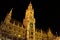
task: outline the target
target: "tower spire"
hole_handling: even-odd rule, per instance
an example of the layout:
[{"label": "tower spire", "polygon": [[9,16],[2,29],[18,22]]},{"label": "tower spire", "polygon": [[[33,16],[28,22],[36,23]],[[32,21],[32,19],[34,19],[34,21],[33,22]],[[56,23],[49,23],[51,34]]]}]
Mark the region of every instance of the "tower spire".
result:
[{"label": "tower spire", "polygon": [[28,6],[28,9],[32,9],[32,6],[31,1]]},{"label": "tower spire", "polygon": [[7,15],[4,21],[5,22],[10,22],[12,14],[12,13],[13,7]]},{"label": "tower spire", "polygon": [[26,18],[34,18],[34,10],[32,6],[32,3],[30,2],[26,11],[25,19]]}]

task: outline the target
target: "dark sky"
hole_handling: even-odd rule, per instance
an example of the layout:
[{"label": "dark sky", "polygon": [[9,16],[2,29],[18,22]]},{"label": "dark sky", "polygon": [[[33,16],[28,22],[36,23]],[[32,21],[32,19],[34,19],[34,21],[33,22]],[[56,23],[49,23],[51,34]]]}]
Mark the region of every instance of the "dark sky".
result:
[{"label": "dark sky", "polygon": [[3,0],[1,1],[0,2],[0,23],[3,19],[4,21],[4,19],[6,15],[11,9],[12,7],[13,9],[13,13],[12,18],[13,18],[21,22],[24,22],[22,21],[25,15],[25,10],[27,9],[28,5],[30,2],[31,1],[34,9],[35,11],[36,24],[36,28],[42,29],[41,28],[45,31],[49,30],[48,29],[49,26],[54,34],[55,34],[56,30],[57,31],[59,36],[60,32],[60,14],[59,16],[60,12],[60,8],[59,4],[60,6],[59,1],[55,1],[49,0],[51,1],[45,0]]}]

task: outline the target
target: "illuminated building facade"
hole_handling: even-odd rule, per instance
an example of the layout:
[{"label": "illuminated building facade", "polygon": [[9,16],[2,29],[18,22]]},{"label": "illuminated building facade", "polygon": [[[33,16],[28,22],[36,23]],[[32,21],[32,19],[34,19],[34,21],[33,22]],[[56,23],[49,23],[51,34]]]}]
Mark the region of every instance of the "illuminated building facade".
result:
[{"label": "illuminated building facade", "polygon": [[11,10],[7,15],[4,21],[2,23],[1,21],[0,30],[0,40],[53,40],[54,36],[49,28],[49,31],[47,33],[45,32],[41,29],[42,30],[37,30],[35,27],[35,21],[34,14],[34,10],[32,6],[31,1],[27,9],[25,14],[25,18],[23,19],[23,23],[22,25],[19,21],[13,20],[12,21],[11,15],[12,17],[12,13],[13,7]]}]

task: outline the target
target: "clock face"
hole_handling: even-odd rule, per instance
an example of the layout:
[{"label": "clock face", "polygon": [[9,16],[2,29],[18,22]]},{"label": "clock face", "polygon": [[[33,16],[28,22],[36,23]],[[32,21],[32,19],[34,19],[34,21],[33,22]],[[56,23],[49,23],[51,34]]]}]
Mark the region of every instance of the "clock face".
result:
[{"label": "clock face", "polygon": [[33,23],[30,23],[30,27],[33,28]]}]

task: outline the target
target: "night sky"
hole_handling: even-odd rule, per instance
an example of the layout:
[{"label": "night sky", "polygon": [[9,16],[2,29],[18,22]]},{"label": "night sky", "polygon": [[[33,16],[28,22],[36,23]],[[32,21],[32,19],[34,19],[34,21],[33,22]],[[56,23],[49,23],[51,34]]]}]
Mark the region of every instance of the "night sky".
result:
[{"label": "night sky", "polygon": [[10,13],[8,12],[12,9],[10,8],[13,8],[12,18],[17,20],[21,22],[22,23],[23,23],[23,19],[25,16],[25,10],[27,9],[28,5],[30,2],[31,1],[32,4],[35,11],[36,24],[36,28],[41,29],[41,28],[45,31],[47,31],[49,27],[50,27],[53,33],[55,34],[57,30],[59,36],[60,34],[60,5],[59,1],[55,1],[49,0],[51,1],[46,0],[9,0],[11,1],[7,0],[3,0],[1,1],[0,2],[0,22],[3,21],[7,13]]}]

